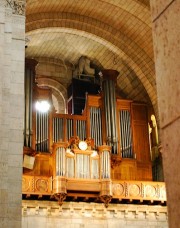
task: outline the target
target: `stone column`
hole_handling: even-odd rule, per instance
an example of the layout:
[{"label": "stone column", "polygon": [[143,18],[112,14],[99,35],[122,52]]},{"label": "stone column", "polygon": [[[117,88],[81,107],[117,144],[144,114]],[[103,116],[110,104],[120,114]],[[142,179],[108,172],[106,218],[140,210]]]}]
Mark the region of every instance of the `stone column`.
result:
[{"label": "stone column", "polygon": [[0,5],[0,227],[11,227],[16,228],[21,226],[22,181],[22,164],[23,142],[23,137],[24,93],[24,75],[25,31],[25,18],[23,14],[23,7],[24,5],[22,1],[4,1],[0,0]]},{"label": "stone column", "polygon": [[154,45],[155,62],[156,74],[157,90],[160,122],[163,160],[165,180],[167,189],[167,197],[169,217],[169,224],[170,228],[175,228],[179,227],[180,209],[180,158],[180,107],[179,103],[180,97],[180,29],[180,0],[151,0],[152,22],[153,37]]}]

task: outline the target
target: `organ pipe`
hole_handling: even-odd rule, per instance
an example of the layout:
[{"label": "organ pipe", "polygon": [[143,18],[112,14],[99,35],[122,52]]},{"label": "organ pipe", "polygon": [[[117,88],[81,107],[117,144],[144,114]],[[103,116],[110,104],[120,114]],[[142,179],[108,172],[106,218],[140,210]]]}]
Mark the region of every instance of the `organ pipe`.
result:
[{"label": "organ pipe", "polygon": [[66,177],[66,149],[68,145],[67,143],[62,143],[64,142],[58,144],[54,144],[53,148],[54,152],[53,154],[54,162],[55,166],[53,166],[53,178],[52,189],[54,196],[59,202],[59,203],[61,206],[64,199],[65,199],[67,194]]},{"label": "organ pipe", "polygon": [[48,151],[48,135],[49,131],[48,128],[48,124],[49,116],[47,111],[47,113],[39,112],[41,111],[36,111],[36,149],[37,151],[46,152]]},{"label": "organ pipe", "polygon": [[127,110],[120,110],[119,114],[120,116],[120,131],[121,149],[122,157],[125,158],[133,158],[132,143],[132,134],[131,123],[131,119],[130,112]]},{"label": "organ pipe", "polygon": [[65,177],[66,173],[66,152],[67,144],[65,143],[61,143],[60,145],[56,145],[54,149],[55,153],[54,151],[54,161],[55,163],[54,176],[58,176]]},{"label": "organ pipe", "polygon": [[106,145],[103,145],[99,147],[98,148],[100,154],[100,158],[101,174],[101,190],[99,195],[102,202],[104,202],[105,206],[107,207],[112,198],[112,187],[110,173],[110,157],[111,147]]},{"label": "organ pipe", "polygon": [[98,107],[91,107],[90,110],[90,132],[91,138],[93,138],[95,142],[95,145],[96,147],[102,145],[102,122],[101,109]]},{"label": "organ pipe", "polygon": [[99,146],[98,149],[100,153],[100,158],[101,174],[101,179],[109,179],[110,177],[110,155],[111,147],[106,145],[101,145],[103,146]]},{"label": "organ pipe", "polygon": [[77,120],[76,123],[76,135],[80,136],[79,137],[79,139],[84,140],[86,137],[86,124],[85,126],[86,122],[83,120]]},{"label": "organ pipe", "polygon": [[63,128],[64,122],[63,118],[54,117],[53,120],[53,142],[55,143],[59,141],[62,141],[64,138],[64,133]]},{"label": "organ pipe", "polygon": [[67,119],[67,139],[69,140],[73,135],[73,120],[71,119]]},{"label": "organ pipe", "polygon": [[103,85],[102,83],[104,98],[104,107],[105,115],[106,127],[106,131],[107,141],[108,145],[112,146],[112,152],[113,154],[117,154],[118,153],[117,146],[118,141],[117,128],[116,109],[116,105],[115,86],[116,82],[118,74],[119,74],[117,71],[113,70],[104,70],[102,71],[103,79]]},{"label": "organ pipe", "polygon": [[33,98],[32,100],[33,94],[33,85],[35,81],[35,67],[37,64],[38,63],[34,60],[25,59],[25,66],[24,87],[25,97],[24,104],[25,102],[24,109],[24,146],[27,147],[31,147],[32,145],[32,104]]}]

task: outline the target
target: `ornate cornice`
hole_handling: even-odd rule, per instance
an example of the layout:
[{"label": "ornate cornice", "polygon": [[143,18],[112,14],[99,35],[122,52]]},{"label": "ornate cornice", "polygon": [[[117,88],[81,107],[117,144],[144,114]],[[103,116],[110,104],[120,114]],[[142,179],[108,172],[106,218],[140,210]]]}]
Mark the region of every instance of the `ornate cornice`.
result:
[{"label": "ornate cornice", "polygon": [[18,15],[25,15],[25,0],[6,0],[5,7],[10,7],[12,9],[12,13]]},{"label": "ornate cornice", "polygon": [[22,216],[38,216],[59,218],[63,219],[63,218],[67,219],[70,217],[71,219],[75,218],[79,218],[84,219],[82,218],[105,219],[126,219],[129,217],[132,219],[137,219],[149,221],[153,220],[154,221],[162,221],[167,222],[168,215],[167,214],[167,208],[166,206],[140,205],[118,204],[112,204],[106,209],[103,204],[92,203],[80,202],[66,202],[60,207],[56,202],[44,201],[26,200],[22,200]]}]

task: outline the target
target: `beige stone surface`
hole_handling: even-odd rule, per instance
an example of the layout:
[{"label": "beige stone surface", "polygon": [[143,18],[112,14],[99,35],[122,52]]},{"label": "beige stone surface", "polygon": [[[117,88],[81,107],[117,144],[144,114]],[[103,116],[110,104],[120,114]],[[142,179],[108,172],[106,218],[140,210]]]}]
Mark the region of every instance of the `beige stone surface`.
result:
[{"label": "beige stone surface", "polygon": [[[0,67],[0,133],[0,197],[0,227],[5,228],[21,228],[21,207],[22,163],[23,133],[23,116],[24,110],[23,106],[24,94],[24,75],[23,71],[24,67],[24,44],[25,22],[24,16],[16,16],[12,14],[12,8],[7,8],[0,6],[0,25],[1,23],[0,36],[1,49],[0,56],[1,60]],[[17,63],[19,70],[17,80],[13,80],[16,75],[14,71],[18,71],[13,62]],[[17,100],[15,99],[17,95]]]},{"label": "beige stone surface", "polygon": [[91,203],[64,202],[61,208],[58,206],[57,202],[33,201],[28,201],[24,200],[22,206],[22,227],[25,228],[42,227],[49,228],[53,227],[54,228],[62,227],[71,228],[122,228],[126,227],[133,228],[145,227],[150,228],[156,227],[157,228],[167,228],[167,211],[166,207],[157,206],[137,205],[130,205],[110,204],[108,208],[105,208],[103,204]]},{"label": "beige stone surface", "polygon": [[173,0],[151,0],[150,3],[151,3],[151,7],[152,19],[154,20],[161,14],[162,14],[164,10],[166,10],[167,7],[173,2],[175,1]]},{"label": "beige stone surface", "polygon": [[155,60],[155,65],[157,78],[156,79],[157,83],[158,99],[161,127],[163,127],[180,117],[180,106],[178,105],[179,101],[180,93],[180,82],[179,78],[180,66],[180,61],[178,61],[180,58],[180,30],[177,28],[180,28],[180,22],[179,18],[180,12],[180,1],[174,1],[161,16],[158,20],[154,22],[153,27],[154,40]]},{"label": "beige stone surface", "polygon": [[153,23],[153,36],[154,40],[155,62],[156,74],[158,101],[160,117],[161,129],[162,152],[164,168],[165,179],[167,191],[167,198],[169,217],[169,228],[175,228],[179,227],[180,209],[179,211],[180,203],[180,159],[179,155],[180,141],[180,108],[179,104],[180,92],[180,83],[179,79],[180,65],[180,29],[180,22],[179,18],[180,12],[180,1],[173,1],[168,5],[159,5],[160,1],[152,1],[155,8],[156,8],[162,11],[161,6],[165,7],[165,9]]},{"label": "beige stone surface", "polygon": [[169,208],[169,215],[170,227],[178,227],[179,225],[180,211],[179,209],[180,205],[180,201],[177,199],[180,199],[180,158],[179,154],[180,142],[179,138],[180,134],[180,119],[179,119],[175,121],[171,124],[171,125],[165,128],[162,132],[163,151],[164,171],[166,184],[167,192],[167,199],[170,203],[168,204]]}]

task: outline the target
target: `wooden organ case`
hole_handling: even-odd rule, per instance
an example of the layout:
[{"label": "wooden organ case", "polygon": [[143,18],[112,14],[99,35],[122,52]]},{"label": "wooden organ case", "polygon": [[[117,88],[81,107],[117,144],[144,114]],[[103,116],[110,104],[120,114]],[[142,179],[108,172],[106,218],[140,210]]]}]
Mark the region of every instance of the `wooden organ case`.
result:
[{"label": "wooden organ case", "polygon": [[[112,199],[147,200],[158,200],[165,201],[165,187],[163,183],[152,182],[152,173],[150,155],[147,112],[147,106],[144,104],[136,103],[131,100],[125,100],[117,98],[115,94],[115,88],[118,72],[113,70],[104,70],[102,73],[102,92],[97,95],[87,95],[86,100],[85,108],[82,115],[59,114],[52,108],[45,113],[38,111],[32,107],[32,128],[31,143],[24,146],[24,156],[31,158],[35,158],[33,168],[29,169],[25,166],[23,174],[23,184],[22,188],[23,194],[27,196],[34,195],[38,195],[38,197],[48,196],[56,198],[61,205],[68,196],[75,200],[78,196],[84,199],[94,198],[98,199],[107,206]],[[51,96],[50,90],[35,87],[34,99],[32,101],[33,105],[38,100],[47,100],[51,103]]]}]

